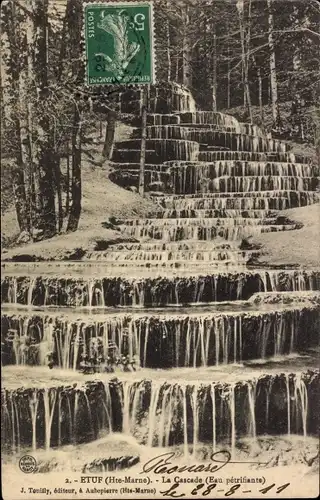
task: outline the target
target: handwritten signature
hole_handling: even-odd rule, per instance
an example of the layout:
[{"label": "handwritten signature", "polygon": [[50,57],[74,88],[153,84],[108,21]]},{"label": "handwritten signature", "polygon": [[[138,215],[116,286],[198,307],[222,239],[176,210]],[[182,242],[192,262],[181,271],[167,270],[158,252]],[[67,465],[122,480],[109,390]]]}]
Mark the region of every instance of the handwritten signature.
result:
[{"label": "handwritten signature", "polygon": [[255,461],[249,462],[237,461],[231,460],[231,453],[227,450],[221,450],[211,454],[210,459],[210,463],[206,464],[200,463],[196,463],[189,465],[175,465],[172,461],[176,456],[176,452],[169,452],[158,455],[145,463],[142,468],[141,474],[146,474],[152,472],[155,474],[170,474],[186,472],[191,473],[195,473],[206,472],[211,473],[216,472],[227,466],[229,464],[258,464],[265,465],[265,463]]},{"label": "handwritten signature", "polygon": [[[221,450],[211,454],[209,463],[196,463],[185,465],[174,465],[173,458],[182,458],[174,452],[169,452],[158,455],[147,461],[142,467],[140,474],[147,474],[151,472],[155,474],[173,474],[186,472],[189,473],[198,473],[203,472],[211,473],[219,471],[229,464],[257,464],[266,465],[266,462],[254,461],[236,461],[232,460],[231,453],[227,450]],[[168,489],[164,491],[160,491],[163,497],[180,498],[187,495],[180,489],[180,485],[174,479],[174,483],[170,485]],[[197,495],[199,491],[201,496],[206,496],[217,487],[217,484],[210,484],[206,486],[204,481],[193,488],[190,495]],[[279,486],[274,483],[269,485],[258,490],[259,494],[265,494],[272,490],[277,494],[281,493],[282,491],[290,486],[290,482]],[[235,484],[226,490],[216,490],[224,492],[224,496],[231,496],[243,485]],[[246,494],[252,491],[244,491]]]}]

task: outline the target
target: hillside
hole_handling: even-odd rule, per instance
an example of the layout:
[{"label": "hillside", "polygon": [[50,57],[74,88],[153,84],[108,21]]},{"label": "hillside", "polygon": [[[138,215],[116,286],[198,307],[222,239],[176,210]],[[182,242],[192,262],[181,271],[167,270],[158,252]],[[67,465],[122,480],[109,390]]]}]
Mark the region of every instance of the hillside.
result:
[{"label": "hillside", "polygon": [[[106,172],[99,169],[93,169],[87,164],[83,170],[83,182],[84,186],[83,201],[83,211],[78,230],[73,233],[59,235],[45,241],[37,242],[14,247],[9,249],[3,248],[2,256],[3,260],[15,259],[32,260],[54,260],[79,259],[88,251],[106,249],[109,244],[128,240],[132,242],[132,238],[121,236],[117,230],[103,228],[102,223],[107,222],[110,217],[117,217],[142,216],[155,209],[153,203],[147,199],[143,199],[136,193],[126,191],[113,183],[107,178]],[[10,209],[2,218],[2,228],[4,238],[19,234],[14,210]]]},{"label": "hillside", "polygon": [[267,265],[279,266],[280,265],[299,265],[302,267],[315,267],[319,265],[320,257],[319,243],[320,223],[320,204],[313,205],[282,211],[281,214],[290,219],[303,224],[302,228],[298,230],[280,232],[276,233],[265,233],[253,239],[253,243],[261,245],[262,254],[259,261]]},{"label": "hillside", "polygon": [[[108,179],[109,170],[108,163],[102,167],[97,165],[100,159],[102,144],[100,140],[95,145],[90,147],[90,152],[93,156],[93,161],[88,161],[85,154],[82,163],[82,187],[83,191],[82,204],[82,211],[78,230],[74,233],[59,235],[46,241],[17,246],[15,242],[19,234],[19,230],[12,200],[8,195],[9,185],[7,181],[5,192],[7,203],[1,217],[1,226],[3,259],[20,258],[23,254],[27,260],[49,260],[56,259],[60,260],[81,258],[84,252],[97,248],[105,249],[109,242],[122,241],[127,238],[122,238],[117,230],[103,228],[102,223],[113,217],[128,217],[132,216],[143,217],[146,213],[153,212],[156,208],[150,199],[141,197],[137,193],[125,190],[112,182]],[[130,130],[127,126],[121,124],[117,127],[116,140],[126,139]]]}]

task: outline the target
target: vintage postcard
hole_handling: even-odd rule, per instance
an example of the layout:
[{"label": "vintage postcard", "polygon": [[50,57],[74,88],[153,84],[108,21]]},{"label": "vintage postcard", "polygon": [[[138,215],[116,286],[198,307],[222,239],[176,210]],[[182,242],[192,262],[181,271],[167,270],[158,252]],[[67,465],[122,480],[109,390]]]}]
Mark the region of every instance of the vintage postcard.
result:
[{"label": "vintage postcard", "polygon": [[1,349],[2,378],[1,409],[2,495],[5,500],[143,499],[212,498],[316,498],[319,493],[319,333],[320,319],[319,206],[320,136],[319,77],[320,7],[314,0],[4,0],[1,6],[1,279],[2,312]]}]

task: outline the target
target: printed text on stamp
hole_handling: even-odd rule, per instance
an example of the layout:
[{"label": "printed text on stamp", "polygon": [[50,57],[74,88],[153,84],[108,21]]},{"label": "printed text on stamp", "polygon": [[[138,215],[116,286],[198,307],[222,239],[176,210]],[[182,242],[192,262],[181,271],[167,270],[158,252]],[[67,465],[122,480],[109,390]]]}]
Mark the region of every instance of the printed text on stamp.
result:
[{"label": "printed text on stamp", "polygon": [[124,84],[146,84],[153,83],[154,79],[153,54],[153,27],[152,2],[131,2],[127,3],[113,2],[104,4],[92,3],[85,4],[85,36],[87,69],[86,78],[87,85]]}]

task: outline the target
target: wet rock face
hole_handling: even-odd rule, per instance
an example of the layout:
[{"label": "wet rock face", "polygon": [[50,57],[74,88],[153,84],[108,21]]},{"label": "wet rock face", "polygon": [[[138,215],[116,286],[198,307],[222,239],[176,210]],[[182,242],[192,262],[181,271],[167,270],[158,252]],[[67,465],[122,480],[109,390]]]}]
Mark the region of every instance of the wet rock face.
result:
[{"label": "wet rock face", "polygon": [[101,382],[86,383],[83,387],[71,386],[46,389],[20,389],[13,391],[2,391],[2,427],[4,448],[10,451],[17,451],[22,447],[43,448],[48,449],[53,446],[61,446],[65,444],[74,444],[91,441],[98,438],[101,431],[106,432],[119,429],[121,425],[117,412],[119,400],[117,382],[110,382],[106,388]]},{"label": "wet rock face", "polygon": [[101,473],[110,472],[127,469],[135,465],[140,462],[140,458],[137,456],[122,456],[118,458],[105,458],[97,459],[89,463],[84,466],[83,473],[95,473],[93,474]]},{"label": "wet rock face", "polygon": [[320,293],[316,292],[312,293],[279,293],[275,292],[270,294],[260,293],[256,294],[250,298],[250,302],[256,304],[279,304],[279,303],[288,305],[289,304],[296,304],[300,306],[304,303],[307,304],[311,304],[315,306],[320,306]]},{"label": "wet rock face", "polygon": [[245,238],[263,233],[299,229],[300,225],[290,220],[268,214],[268,216],[262,218],[256,217],[228,217],[224,216],[215,218],[213,217],[184,217],[186,218],[175,217],[159,219],[145,219],[141,220],[133,219],[128,219],[123,221],[123,225],[125,233],[137,239],[144,239],[149,238],[155,240],[160,240],[168,242],[187,240],[198,241],[196,240],[211,241],[220,238],[229,241],[240,241]]},{"label": "wet rock face", "polygon": [[[171,82],[162,82],[161,85],[150,85],[149,104],[149,109],[150,113],[168,114],[178,112],[182,112],[195,111],[195,101],[190,91],[182,85]],[[120,112],[125,113],[140,114],[142,102],[142,94],[140,89],[129,89],[121,93],[120,98]]]},{"label": "wet rock face", "polygon": [[[319,372],[311,371],[301,375],[289,375],[263,376],[258,379],[231,384],[207,383],[174,384],[144,380],[122,383],[116,380],[107,383],[93,382],[80,386],[45,389],[21,389],[12,391],[2,390],[2,419],[3,447],[9,451],[17,451],[22,447],[43,448],[65,444],[93,441],[103,432],[122,431],[136,437],[140,442],[153,446],[163,446],[183,444],[186,449],[190,446],[197,447],[199,442],[210,443],[213,447],[222,442],[229,442],[235,448],[238,439],[245,437],[255,438],[264,434],[317,434],[317,423],[313,417],[316,413],[316,393],[319,382]],[[101,464],[90,464],[88,468],[105,466]]]},{"label": "wet rock face", "polygon": [[158,306],[170,304],[188,304],[192,303],[247,299],[254,293],[262,291],[295,291],[320,290],[320,273],[316,271],[251,271],[245,270],[240,272],[219,272],[215,274],[204,276],[194,276],[182,277],[172,276],[136,278],[129,279],[119,277],[98,279],[94,278],[26,277],[5,277],[2,282],[2,301],[13,304],[38,305],[79,306],[108,306],[125,305]]},{"label": "wet rock face", "polygon": [[[99,381],[77,384],[2,391],[2,428],[4,449],[10,452],[92,442],[108,434],[122,432],[149,446],[177,446],[186,453],[201,446],[215,450],[218,445],[241,449],[246,439],[255,444],[266,435],[316,435],[318,428],[317,394],[320,374],[314,369],[300,373],[301,354],[294,374],[288,367],[288,354],[295,355],[314,347],[320,320],[315,303],[289,301],[276,308],[276,295],[255,312],[252,304],[212,307],[205,303],[247,300],[255,293],[303,292],[320,289],[319,271],[247,269],[246,264],[256,255],[249,239],[254,234],[295,229],[298,225],[272,211],[308,205],[319,200],[318,185],[319,170],[304,156],[291,154],[288,144],[267,136],[259,127],[238,122],[234,117],[218,113],[197,111],[191,93],[181,85],[168,83],[150,87],[145,164],[145,186],[157,200],[159,210],[142,220],[130,218],[108,222],[122,234],[137,242],[110,250],[102,245],[91,252],[103,260],[107,256],[109,263],[92,277],[90,267],[85,274],[74,268],[54,274],[52,269],[14,275],[9,271],[1,283],[2,301],[14,305],[28,305],[28,312],[4,313],[2,328],[2,364],[57,366],[74,372],[82,367],[80,361],[90,355],[94,362],[107,358],[110,346],[143,368],[205,367],[198,371],[201,381],[193,380],[192,370],[186,370],[186,380],[179,380],[178,371],[124,373],[120,381],[102,373]],[[117,142],[113,150],[111,179],[130,190],[137,190],[141,155],[141,89],[127,89],[119,97],[119,109],[136,128],[129,140]],[[120,457],[105,457],[84,463],[83,471],[94,473],[130,467],[139,460],[134,451]],[[168,308],[164,311],[153,311],[104,314],[103,307],[165,307],[191,304],[195,310]],[[49,309],[34,311],[45,306],[69,307],[76,311],[57,315]],[[79,313],[81,307],[101,308],[101,315]],[[42,471],[55,469],[58,463],[43,461]],[[207,367],[236,363],[231,370]],[[304,362],[304,366],[313,366],[311,354]],[[222,379],[211,383],[211,375]],[[256,304],[264,301],[257,296]]]},{"label": "wet rock face", "polygon": [[[138,243],[123,245],[116,245],[107,252],[92,253],[88,257],[94,261],[106,261],[113,262],[115,265],[126,266],[138,265],[144,267],[160,267],[164,268],[177,267],[186,268],[190,269],[191,266],[203,263],[204,266],[217,267],[222,263],[228,265],[236,267],[239,269],[244,266],[249,258],[258,256],[260,252],[256,248],[244,249],[232,249],[227,244],[215,245],[211,243],[207,245],[200,241],[197,246],[192,240],[186,244],[182,242],[162,243],[158,241],[147,243]],[[178,216],[177,211],[169,209],[167,212],[168,218]],[[188,211],[183,210],[178,212],[181,218],[190,217]],[[221,217],[230,215],[230,211],[218,211]],[[212,212],[208,210],[209,214],[216,215],[216,211]],[[239,213],[245,215],[245,212]]]},{"label": "wet rock face", "polygon": [[[171,139],[148,139],[146,142],[146,164],[160,164],[168,160],[182,160],[191,161],[197,158],[199,150],[199,144],[194,141]],[[112,160],[115,166],[118,163],[136,163],[140,161],[140,152],[141,142],[138,138],[124,141],[117,142],[113,151]]]},{"label": "wet rock face", "polygon": [[172,190],[173,194],[185,194],[217,192],[221,193],[225,192],[236,193],[244,192],[283,191],[311,191],[315,190],[318,182],[313,168],[302,164],[272,163],[218,161],[213,163],[207,162],[200,163],[182,162],[167,162],[167,171],[162,167],[161,171],[153,167],[153,171],[158,172],[159,178],[167,178],[168,184],[172,186]]},{"label": "wet rock face", "polygon": [[[186,240],[212,241],[222,238],[232,242],[265,233],[300,229],[301,225],[268,216],[267,210],[281,210],[303,206],[319,201],[319,167],[311,163],[310,158],[291,153],[289,143],[274,139],[257,126],[239,122],[235,117],[216,112],[196,110],[188,90],[169,83],[157,88],[152,87],[150,94],[150,107],[147,119],[145,169],[145,190],[151,192],[163,210],[157,214],[153,222],[141,221],[134,223],[124,220],[122,232],[140,240],[155,239],[169,242]],[[140,90],[130,90],[121,96],[127,107],[127,111],[136,115],[132,122],[137,128],[133,131],[131,140],[116,143],[113,153],[113,169],[109,178],[126,189],[138,188],[141,147],[141,125],[139,116],[141,112],[142,98]],[[249,215],[241,220],[236,220],[237,215],[231,215],[229,220],[221,220],[220,216],[214,217],[206,213],[200,214],[195,211],[203,209],[252,211]],[[260,220],[252,213],[257,210],[266,210],[264,217]],[[167,221],[168,213],[173,208],[176,212],[176,220]],[[181,217],[190,218],[190,221],[180,221]],[[195,199],[190,199],[187,195],[195,195]]]},{"label": "wet rock face", "polygon": [[210,366],[240,362],[252,359],[261,359],[304,351],[309,347],[316,345],[320,323],[317,307],[306,307],[302,309],[293,309],[268,312],[201,313],[197,316],[184,314],[172,316],[163,314],[154,316],[132,315],[108,317],[103,320],[97,320],[93,317],[74,320],[56,316],[2,315],[2,364],[48,366],[48,354],[50,354],[53,365],[66,369],[79,369],[83,354],[89,353],[92,358],[107,359],[110,342],[117,347],[118,356],[128,356],[132,359],[138,359],[140,367],[159,368]]},{"label": "wet rock face", "polygon": [[260,152],[234,151],[222,150],[210,151],[204,150],[199,153],[199,161],[206,161],[210,162],[215,161],[236,161],[279,162],[302,163],[307,165],[311,164],[309,158],[301,155],[296,155],[292,153],[288,152],[283,153],[281,152]]},{"label": "wet rock face", "polygon": [[260,192],[253,192],[241,193],[240,198],[237,193],[219,193],[195,194],[180,196],[163,196],[157,200],[160,206],[164,208],[187,209],[229,209],[252,210],[256,209],[273,210],[284,210],[288,208],[292,208],[309,205],[317,202],[318,197],[317,193],[312,192],[278,191],[264,191]]},{"label": "wet rock face", "polygon": [[288,152],[287,145],[276,140],[252,135],[237,133],[235,125],[234,131],[230,131],[229,127],[220,127],[224,130],[209,128],[203,128],[183,127],[182,125],[166,126],[155,125],[147,128],[147,137],[161,139],[178,139],[195,141],[206,146],[213,146],[219,149],[223,149],[233,151],[237,151],[252,152],[256,153],[261,152],[284,153]]}]

